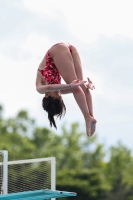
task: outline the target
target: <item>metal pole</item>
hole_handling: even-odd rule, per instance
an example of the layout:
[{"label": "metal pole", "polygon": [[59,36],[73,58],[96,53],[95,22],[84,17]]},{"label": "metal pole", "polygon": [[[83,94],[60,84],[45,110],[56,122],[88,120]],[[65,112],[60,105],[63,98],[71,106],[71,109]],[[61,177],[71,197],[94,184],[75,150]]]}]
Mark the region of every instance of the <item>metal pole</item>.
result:
[{"label": "metal pole", "polygon": [[[51,190],[56,190],[56,160],[54,156],[51,160]],[[55,198],[52,198],[52,200],[55,200]]]},{"label": "metal pole", "polygon": [[7,194],[8,192],[8,151],[6,150],[2,150],[4,151],[0,151],[0,154],[2,154],[3,160],[2,164],[3,162],[2,166],[3,170],[2,171],[3,175],[2,186],[2,194]]}]

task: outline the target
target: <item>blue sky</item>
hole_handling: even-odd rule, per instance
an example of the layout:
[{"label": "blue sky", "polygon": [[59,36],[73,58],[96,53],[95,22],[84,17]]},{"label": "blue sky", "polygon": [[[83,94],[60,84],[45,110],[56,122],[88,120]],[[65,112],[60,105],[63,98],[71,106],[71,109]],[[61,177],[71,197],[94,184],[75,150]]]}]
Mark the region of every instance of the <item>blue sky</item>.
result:
[{"label": "blue sky", "polygon": [[[63,41],[71,43],[76,46],[81,56],[85,79],[89,76],[96,86],[96,90],[92,92],[94,108],[94,114],[97,121],[97,134],[100,140],[108,146],[116,144],[120,139],[128,148],[133,149],[132,141],[133,127],[133,81],[132,77],[133,71],[133,36],[132,21],[133,17],[132,6],[132,1],[128,0],[95,0],[73,1],[69,0],[65,1],[57,0],[16,0],[12,1],[8,0],[1,0],[0,13],[0,90],[0,102],[4,107],[5,113],[5,117],[15,116],[19,109],[27,109],[32,117],[34,117],[39,125],[49,127],[46,113],[42,110],[41,105],[42,95],[36,92],[35,85],[36,72],[39,64],[49,47],[55,43]],[[66,115],[62,121],[57,120],[58,127],[65,123],[69,126],[69,123],[75,122],[79,122],[84,129],[84,119],[79,109],[74,100],[72,95],[66,95],[64,99],[67,109]],[[57,132],[61,132],[59,127]]]}]

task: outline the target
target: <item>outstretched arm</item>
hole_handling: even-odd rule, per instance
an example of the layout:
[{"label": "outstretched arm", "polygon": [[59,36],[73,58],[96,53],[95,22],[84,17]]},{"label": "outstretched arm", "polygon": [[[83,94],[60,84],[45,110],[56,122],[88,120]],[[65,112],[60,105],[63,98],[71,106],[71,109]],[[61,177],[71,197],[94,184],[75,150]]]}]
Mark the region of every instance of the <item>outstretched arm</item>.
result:
[{"label": "outstretched arm", "polygon": [[39,93],[44,94],[44,93],[56,91],[61,90],[69,89],[70,88],[69,84],[51,84],[47,85],[40,85],[36,87],[36,89]]},{"label": "outstretched arm", "polygon": [[74,80],[72,83],[68,84],[54,84],[44,85],[40,84],[36,86],[37,91],[42,94],[46,93],[47,92],[51,92],[61,90],[69,90],[69,91],[73,88],[77,87],[85,83],[87,81],[79,80]]}]

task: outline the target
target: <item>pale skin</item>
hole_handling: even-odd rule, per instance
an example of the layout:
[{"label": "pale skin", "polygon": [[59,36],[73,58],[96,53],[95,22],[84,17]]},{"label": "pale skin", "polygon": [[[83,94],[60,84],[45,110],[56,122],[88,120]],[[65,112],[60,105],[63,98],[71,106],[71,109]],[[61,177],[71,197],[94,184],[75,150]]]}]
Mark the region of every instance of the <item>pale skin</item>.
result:
[{"label": "pale skin", "polygon": [[[84,117],[86,124],[86,131],[88,136],[92,136],[94,134],[95,130],[95,125],[92,129],[92,124],[96,125],[96,120],[94,117],[93,112],[92,99],[91,94],[89,89],[93,90],[95,88],[93,84],[89,78],[88,77],[88,82],[83,80],[82,66],[79,54],[77,50],[73,45],[71,54],[70,51],[67,45],[61,44],[57,44],[59,45],[53,46],[50,50],[50,56],[54,61],[55,64],[66,84],[50,84],[48,85],[45,80],[41,73],[37,70],[36,87],[37,91],[42,94],[45,94],[45,97],[51,96],[55,98],[61,98],[61,94],[64,94],[73,93],[75,99]],[[46,64],[46,59],[44,56],[44,58],[40,64],[39,67],[40,70],[44,68]]]}]

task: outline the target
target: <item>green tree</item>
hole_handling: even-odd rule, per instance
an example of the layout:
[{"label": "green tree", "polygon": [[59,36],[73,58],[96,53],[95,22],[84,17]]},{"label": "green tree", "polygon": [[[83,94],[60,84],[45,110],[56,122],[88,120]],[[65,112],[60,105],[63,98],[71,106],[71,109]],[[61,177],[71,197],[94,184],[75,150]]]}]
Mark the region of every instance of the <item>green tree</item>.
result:
[{"label": "green tree", "polygon": [[[106,195],[110,188],[109,184],[107,184],[105,177],[103,173],[101,173],[100,169],[95,169],[97,168],[91,169],[89,169],[75,170],[75,166],[72,167],[74,168],[70,170],[64,169],[66,170],[57,171],[57,189],[61,190],[72,191],[70,192],[75,192],[78,194],[76,198],[74,199],[79,200],[84,199],[95,200],[99,199],[100,200],[104,200],[106,196]],[[68,199],[73,199],[73,197],[69,197]]]},{"label": "green tree", "polygon": [[[27,135],[29,130],[31,130],[31,126],[33,126],[34,120],[30,119],[27,112],[25,111],[20,111],[15,118],[4,119],[2,115],[2,112],[0,112],[1,113],[0,118],[0,139],[1,137],[0,148],[2,150],[8,150],[9,158],[9,160],[16,160],[20,159],[33,158],[34,156],[34,154],[33,153],[35,148],[31,140]],[[2,105],[0,110],[2,111]]]},{"label": "green tree", "polygon": [[106,172],[107,178],[110,183],[111,187],[111,190],[109,194],[108,195],[107,200],[117,199],[126,200],[133,199],[133,189],[132,191],[133,185],[133,180],[131,176],[132,176],[133,172],[133,159],[131,153],[131,151],[125,147],[125,146],[120,143],[117,143],[119,144],[115,147],[111,147],[110,152],[110,159],[108,163],[107,164],[107,168]]},{"label": "green tree", "polygon": [[[130,150],[120,143],[116,146],[111,147],[108,151],[110,155],[108,162],[105,162],[105,156],[107,156],[107,150],[105,150],[104,144],[101,144],[98,140],[96,133],[92,138],[87,137],[84,130],[82,130],[79,124],[75,123],[66,126],[62,126],[61,132],[62,133],[58,134],[45,127],[38,127],[35,122],[35,120],[30,117],[27,111],[23,110],[18,112],[16,116],[11,118],[5,119],[3,116],[3,107],[0,105],[0,150],[8,150],[9,154],[9,160],[15,160],[36,158],[45,157],[56,157],[57,165],[57,189],[62,190],[78,192],[78,196],[74,199],[88,199],[93,200],[97,199],[102,200],[113,200],[117,199],[126,200],[133,200],[133,179],[130,177],[133,173],[133,158]],[[17,179],[23,179],[22,176],[23,176],[20,172],[20,177]],[[25,178],[29,175],[25,173]],[[28,180],[24,178],[25,181],[29,181]],[[35,170],[39,170],[39,168]],[[40,174],[41,177],[41,171]]]},{"label": "green tree", "polygon": [[55,134],[55,133],[50,131],[49,129],[37,127],[34,131],[32,140],[37,149],[36,156],[46,157],[47,156],[54,156],[58,160],[57,165],[57,169],[59,169],[66,168],[71,169],[75,164],[76,168],[81,168],[83,164],[82,163],[83,152],[82,149],[82,138],[83,134],[81,130],[80,129],[79,125],[75,123],[71,125],[70,130],[67,130],[65,126],[62,127],[62,133],[59,135]]}]

